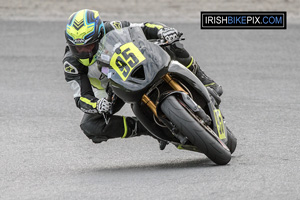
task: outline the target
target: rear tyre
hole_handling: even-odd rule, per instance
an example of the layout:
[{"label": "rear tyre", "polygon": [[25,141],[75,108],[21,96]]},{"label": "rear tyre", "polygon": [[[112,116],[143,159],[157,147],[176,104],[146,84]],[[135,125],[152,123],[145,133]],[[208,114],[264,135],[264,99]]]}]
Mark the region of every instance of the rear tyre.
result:
[{"label": "rear tyre", "polygon": [[176,127],[182,134],[188,138],[190,142],[194,145],[209,158],[214,162],[219,165],[224,165],[228,163],[231,159],[231,152],[224,148],[220,142],[219,142],[208,132],[198,123],[178,101],[174,96],[169,96],[162,102],[161,109],[166,116]]}]

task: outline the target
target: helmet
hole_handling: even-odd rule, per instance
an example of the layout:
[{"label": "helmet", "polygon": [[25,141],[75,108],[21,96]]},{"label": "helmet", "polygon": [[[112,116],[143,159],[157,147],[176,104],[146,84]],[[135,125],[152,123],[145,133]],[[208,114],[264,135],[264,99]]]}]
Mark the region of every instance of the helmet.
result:
[{"label": "helmet", "polygon": [[71,51],[77,60],[78,59],[84,66],[89,66],[96,61],[96,56],[99,46],[100,39],[105,35],[105,30],[104,25],[102,21],[99,16],[99,12],[92,10],[85,9],[76,12],[71,15],[68,23],[66,26],[65,35],[67,43],[69,46]]}]

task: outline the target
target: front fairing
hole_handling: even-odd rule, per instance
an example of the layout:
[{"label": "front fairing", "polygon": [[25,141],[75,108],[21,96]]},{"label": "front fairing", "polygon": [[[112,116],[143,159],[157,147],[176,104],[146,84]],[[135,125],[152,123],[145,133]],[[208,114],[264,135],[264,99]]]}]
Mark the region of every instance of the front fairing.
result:
[{"label": "front fairing", "polygon": [[129,103],[135,102],[140,100],[142,96],[161,73],[168,65],[170,61],[169,55],[160,47],[148,41],[140,27],[128,27],[121,29],[117,29],[109,32],[100,42],[99,53],[100,51],[99,61],[106,64],[110,67],[106,72],[111,84],[113,91],[122,99],[126,102]]}]

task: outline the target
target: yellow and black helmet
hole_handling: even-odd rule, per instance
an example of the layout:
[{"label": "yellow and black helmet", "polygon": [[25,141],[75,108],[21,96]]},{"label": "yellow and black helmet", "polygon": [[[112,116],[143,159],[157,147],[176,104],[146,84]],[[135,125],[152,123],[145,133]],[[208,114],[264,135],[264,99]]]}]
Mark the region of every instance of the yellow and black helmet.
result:
[{"label": "yellow and black helmet", "polygon": [[84,9],[76,12],[71,15],[68,23],[66,26],[65,34],[66,40],[69,46],[72,53],[80,62],[86,66],[93,64],[96,60],[96,54],[98,50],[99,46],[99,42],[101,38],[105,35],[105,30],[104,25],[100,17],[98,12],[93,10]]}]

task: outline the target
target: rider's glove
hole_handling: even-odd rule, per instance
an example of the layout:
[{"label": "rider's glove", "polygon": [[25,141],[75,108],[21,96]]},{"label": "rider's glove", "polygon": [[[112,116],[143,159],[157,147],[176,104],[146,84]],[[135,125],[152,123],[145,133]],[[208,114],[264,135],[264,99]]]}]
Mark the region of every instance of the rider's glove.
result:
[{"label": "rider's glove", "polygon": [[106,113],[110,111],[111,109],[112,103],[110,102],[105,98],[101,98],[101,99],[97,101],[97,109],[99,113]]},{"label": "rider's glove", "polygon": [[162,39],[166,40],[168,43],[172,43],[173,42],[180,37],[179,36],[179,35],[177,30],[173,28],[165,27],[167,28],[163,28],[159,30],[158,35],[159,38]]}]

